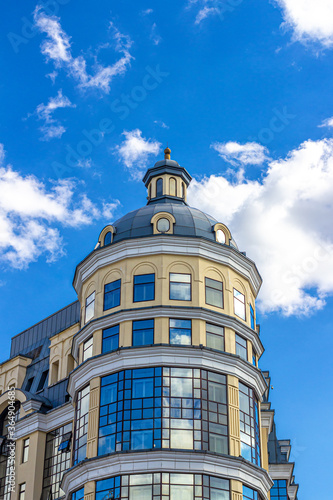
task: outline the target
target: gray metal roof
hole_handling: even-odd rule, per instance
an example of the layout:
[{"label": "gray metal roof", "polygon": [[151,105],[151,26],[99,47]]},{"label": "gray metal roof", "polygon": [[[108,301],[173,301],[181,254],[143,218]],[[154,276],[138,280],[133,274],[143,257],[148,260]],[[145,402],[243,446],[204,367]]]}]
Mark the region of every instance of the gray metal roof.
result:
[{"label": "gray metal roof", "polygon": [[154,215],[160,212],[166,212],[172,214],[177,222],[174,225],[174,236],[202,237],[215,242],[215,236],[213,228],[217,221],[212,217],[195,208],[190,207],[181,200],[165,196],[155,201],[151,200],[146,206],[130,212],[118,220],[112,225],[116,227],[116,232],[113,241],[115,243],[125,239],[142,237],[153,236],[153,227],[150,221]]}]

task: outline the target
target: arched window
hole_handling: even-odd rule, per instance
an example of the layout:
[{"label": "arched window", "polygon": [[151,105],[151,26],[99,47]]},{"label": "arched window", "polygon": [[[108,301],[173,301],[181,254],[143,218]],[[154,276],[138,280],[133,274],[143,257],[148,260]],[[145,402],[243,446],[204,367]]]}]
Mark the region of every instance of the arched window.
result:
[{"label": "arched window", "polygon": [[159,197],[163,195],[163,179],[161,178],[159,178],[156,183],[156,197]]},{"label": "arched window", "polygon": [[107,232],[104,238],[104,246],[111,244],[112,233],[110,232],[111,231]]},{"label": "arched window", "polygon": [[152,198],[151,197],[151,184],[149,184],[148,189],[148,199]]},{"label": "arched window", "polygon": [[185,186],[183,182],[182,185],[182,190],[181,195],[184,200],[185,197]]},{"label": "arched window", "polygon": [[172,196],[177,196],[176,180],[174,178],[170,178],[169,183],[169,194]]}]

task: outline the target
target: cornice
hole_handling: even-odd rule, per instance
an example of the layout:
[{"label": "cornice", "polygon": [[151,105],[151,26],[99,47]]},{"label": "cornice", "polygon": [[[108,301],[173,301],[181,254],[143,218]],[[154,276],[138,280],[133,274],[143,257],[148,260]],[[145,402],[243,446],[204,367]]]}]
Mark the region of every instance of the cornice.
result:
[{"label": "cornice", "polygon": [[74,398],[75,393],[87,385],[91,379],[109,374],[125,369],[132,369],[150,366],[186,366],[221,372],[227,375],[231,375],[236,377],[254,389],[257,396],[260,401],[266,388],[266,382],[260,370],[234,354],[213,351],[206,348],[163,345],[155,345],[153,346],[144,346],[140,348],[125,348],[109,353],[96,356],[87,360],[74,370],[70,375],[67,390],[70,395]]},{"label": "cornice", "polygon": [[119,453],[87,460],[66,471],[62,480],[61,487],[66,493],[66,500],[70,498],[70,494],[87,482],[105,479],[111,476],[122,474],[137,474],[157,471],[198,474],[207,474],[239,481],[260,492],[263,498],[267,500],[267,494],[273,483],[267,471],[239,457],[212,454],[203,452],[162,451]]},{"label": "cornice", "polygon": [[262,427],[267,428],[269,434],[271,433],[273,426],[274,418],[274,414],[275,414],[274,410],[266,410],[261,408],[261,413],[260,411],[261,419],[261,423]]},{"label": "cornice", "polygon": [[259,337],[255,331],[237,319],[231,316],[204,308],[194,307],[160,306],[147,307],[123,310],[94,319],[88,323],[78,332],[73,336],[72,353],[74,359],[78,360],[78,355],[79,345],[86,340],[97,330],[112,326],[123,321],[147,319],[147,311],[149,311],[149,318],[161,317],[174,318],[179,318],[180,314],[183,319],[200,319],[209,322],[218,323],[219,325],[231,328],[248,340],[252,342],[256,352],[260,357],[263,353],[264,349]]},{"label": "cornice", "polygon": [[15,432],[15,439],[19,439],[34,432],[39,431],[46,433],[70,422],[74,420],[74,409],[71,402],[45,413],[41,413],[35,412],[26,416],[18,422],[16,423]]},{"label": "cornice", "polygon": [[99,269],[111,264],[127,258],[160,254],[182,255],[186,256],[190,255],[204,258],[230,267],[240,274],[246,279],[248,279],[256,297],[258,293],[262,282],[260,275],[254,262],[234,248],[198,238],[187,238],[173,235],[165,236],[162,235],[123,240],[117,243],[96,249],[89,254],[76,268],[73,285],[77,293],[80,294],[82,283],[88,279]]},{"label": "cornice", "polygon": [[289,482],[290,481],[293,474],[294,464],[293,462],[287,462],[285,463],[269,464],[269,473],[271,477],[273,480],[280,479],[284,479],[288,481]]}]

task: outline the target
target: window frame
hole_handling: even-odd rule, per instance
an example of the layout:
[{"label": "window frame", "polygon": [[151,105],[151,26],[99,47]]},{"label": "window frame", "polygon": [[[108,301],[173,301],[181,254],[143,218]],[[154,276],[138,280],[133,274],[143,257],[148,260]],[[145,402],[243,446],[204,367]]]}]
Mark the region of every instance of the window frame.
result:
[{"label": "window frame", "polygon": [[29,456],[29,455],[30,437],[26,437],[28,438],[23,439],[22,453],[22,458],[21,462],[22,464],[28,462]]},{"label": "window frame", "polygon": [[[94,290],[87,298],[86,296],[85,305],[85,311],[84,322],[85,324],[91,320],[95,315],[95,304],[96,294],[96,290]],[[87,319],[87,310],[92,303],[93,305],[93,312],[92,316],[89,317],[89,319]],[[88,303],[88,301],[93,295],[93,299]]]},{"label": "window frame", "polygon": [[[205,303],[208,305],[219,308],[220,309],[224,309],[224,292],[223,281],[219,281],[208,277],[205,277]],[[222,292],[221,293],[222,301],[222,306],[220,306],[207,302],[207,288],[213,289],[213,290]],[[207,280],[213,281],[222,285],[222,287],[221,291],[216,288],[210,287],[212,286],[207,285]]]},{"label": "window frame", "polygon": [[[191,302],[192,300],[192,274],[190,273],[179,273],[169,272],[169,300],[174,300],[187,302]],[[179,284],[183,283],[191,285],[190,286],[190,298],[188,299],[183,299],[171,298],[171,283],[175,283]],[[171,275],[178,275],[189,276],[190,278],[189,283],[185,282],[183,282],[171,281]]]},{"label": "window frame", "polygon": [[251,303],[250,306],[250,317],[251,327],[254,331],[255,329],[256,324],[255,321],[255,314],[254,309]]},{"label": "window frame", "polygon": [[[114,351],[119,349],[119,343],[120,329],[120,325],[118,324],[116,324],[102,330],[102,354],[106,354]],[[115,337],[117,336],[118,338],[118,345],[116,349],[106,350],[104,350],[104,340],[106,340],[109,338]],[[107,337],[104,336],[104,332],[114,329],[114,328],[118,328],[118,332]]]},{"label": "window frame", "polygon": [[[156,274],[154,273],[145,273],[147,274],[142,274],[134,275],[133,278],[133,303],[142,302],[154,301],[155,300],[156,284]],[[153,298],[151,299],[149,299],[135,300],[135,287],[137,286],[149,284],[152,283],[153,283]],[[135,283],[135,278],[139,277],[143,277],[141,276],[152,276],[154,277],[152,282],[142,283]]]},{"label": "window frame", "polygon": [[[192,344],[192,319],[174,318],[169,318],[169,345],[187,346],[191,346]],[[177,329],[177,327],[171,327],[171,321],[188,321],[190,324],[190,328],[182,328],[182,329],[191,331],[190,332],[190,343],[188,344],[175,343],[171,342],[171,329]]]},{"label": "window frame", "polygon": [[[243,320],[244,321],[246,321],[246,316],[247,318],[246,311],[246,299],[245,295],[234,287],[233,290],[233,300],[234,312],[235,316]],[[244,318],[236,313],[235,302],[236,300],[242,304],[244,305]],[[244,297],[244,303],[235,296],[235,291]]]},{"label": "window frame", "polygon": [[25,500],[26,486],[26,482],[24,482],[20,484],[19,485],[18,500]]},{"label": "window frame", "polygon": [[[103,304],[103,311],[107,311],[108,310],[113,309],[120,306],[121,304],[121,289],[122,287],[121,278],[118,278],[118,279],[108,283],[104,284]],[[105,302],[106,294],[110,294],[114,292],[119,289],[119,304],[116,305],[111,307],[106,308],[105,306]],[[119,282],[119,288],[116,288],[113,290],[106,292],[105,289],[106,286],[117,282]]]},{"label": "window frame", "polygon": [[[206,322],[206,347],[221,352],[225,352],[225,328],[222,326],[213,324],[215,323]],[[223,340],[223,350],[217,349],[208,345],[208,338],[207,334],[210,335],[212,335],[216,337],[221,337]],[[207,327],[208,327],[211,326],[216,327],[221,329],[223,333],[220,335],[216,333],[208,331],[207,332]]]},{"label": "window frame", "polygon": [[[155,335],[155,319],[153,318],[146,318],[148,319],[140,320],[133,320],[132,323],[132,347],[136,347],[149,346],[154,345]],[[152,321],[152,328],[148,328],[153,330],[152,335],[153,333],[153,341],[152,343],[144,344],[140,344],[134,345],[134,332],[137,331],[147,330],[147,328],[143,328],[139,329],[139,328],[134,329],[134,324],[136,323],[145,322],[148,321]]]},{"label": "window frame", "polygon": [[[92,336],[88,338],[84,343],[83,341],[82,358],[82,362],[84,362],[92,357],[93,357],[93,334]],[[91,349],[91,355],[87,356],[86,357],[86,352]],[[84,347],[89,343],[88,347]]]},{"label": "window frame", "polygon": [[[242,359],[248,362],[248,346],[247,339],[245,338],[241,335],[236,332],[235,333],[235,345],[236,355],[237,355]],[[238,345],[244,349],[245,347],[246,357],[244,357],[237,353],[237,345]],[[246,346],[244,347],[241,343],[237,342],[237,338],[239,338],[245,342]]]}]

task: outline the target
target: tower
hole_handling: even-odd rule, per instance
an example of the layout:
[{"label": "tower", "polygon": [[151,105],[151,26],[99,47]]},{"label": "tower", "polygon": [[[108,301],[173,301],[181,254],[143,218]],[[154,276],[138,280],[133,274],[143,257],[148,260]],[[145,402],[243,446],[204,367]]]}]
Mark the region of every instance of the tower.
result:
[{"label": "tower", "polygon": [[[2,365],[0,374],[4,391],[11,384],[16,387],[17,423],[17,491],[23,495],[13,498],[92,500],[120,499],[127,500],[267,500],[273,485],[272,499],[296,499],[297,487],[293,481],[293,467],[288,466],[288,442],[277,442],[273,414],[268,401],[269,374],[258,369],[258,361],[263,352],[256,318],[255,301],[261,285],[261,278],[255,264],[239,250],[228,228],[220,222],[187,204],[187,189],[192,176],[171,157],[171,150],[166,148],[165,157],[146,172],[143,180],[147,189],[147,205],[126,215],[101,231],[96,247],[76,268],[73,284],[79,300],[14,338],[10,360]],[[7,392],[0,397],[3,435],[2,457],[6,456],[9,441],[5,429]],[[281,454],[275,454],[273,475],[270,470],[272,443],[277,444]],[[3,479],[0,485],[5,499],[9,500],[8,480]],[[4,478],[8,477],[8,459],[3,458],[1,464]]]}]

